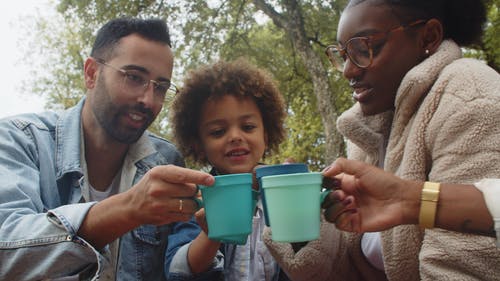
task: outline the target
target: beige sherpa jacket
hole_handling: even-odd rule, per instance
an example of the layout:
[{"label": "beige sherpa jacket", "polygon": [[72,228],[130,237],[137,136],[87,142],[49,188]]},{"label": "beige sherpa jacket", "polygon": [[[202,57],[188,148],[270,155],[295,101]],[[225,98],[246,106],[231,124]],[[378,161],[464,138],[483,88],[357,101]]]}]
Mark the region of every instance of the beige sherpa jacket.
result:
[{"label": "beige sherpa jacket", "polygon": [[[404,78],[397,93],[394,111],[372,116],[363,116],[358,103],[340,116],[336,126],[348,140],[348,157],[379,165],[380,147],[387,141],[384,168],[404,178],[439,182],[472,183],[485,177],[500,177],[500,75],[480,61],[462,58],[460,49],[453,41],[444,41],[437,52],[408,72]],[[390,280],[500,280],[500,250],[495,245],[495,240],[489,237],[463,234],[436,229],[422,231],[416,226],[400,226],[381,233],[386,276]],[[269,228],[264,233],[264,241],[285,272],[294,280],[383,280],[384,276],[368,264],[360,250],[360,235],[343,232],[336,229],[333,224],[322,223],[320,240],[312,241],[295,254],[289,244],[271,241]]]}]

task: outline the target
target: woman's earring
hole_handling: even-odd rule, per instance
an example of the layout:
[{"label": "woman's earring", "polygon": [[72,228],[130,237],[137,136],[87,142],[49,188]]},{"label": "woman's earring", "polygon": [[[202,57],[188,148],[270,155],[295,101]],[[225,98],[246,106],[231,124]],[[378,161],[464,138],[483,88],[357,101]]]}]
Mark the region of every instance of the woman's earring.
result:
[{"label": "woman's earring", "polygon": [[430,52],[427,48],[425,51],[426,56],[427,55],[428,56]]}]

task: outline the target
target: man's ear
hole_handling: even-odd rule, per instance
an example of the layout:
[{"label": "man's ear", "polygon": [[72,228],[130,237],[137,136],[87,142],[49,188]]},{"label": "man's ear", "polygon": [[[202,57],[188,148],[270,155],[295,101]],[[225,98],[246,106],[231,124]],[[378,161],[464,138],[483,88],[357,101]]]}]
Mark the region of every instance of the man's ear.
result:
[{"label": "man's ear", "polygon": [[435,53],[438,48],[441,44],[443,40],[444,33],[443,32],[443,27],[440,21],[436,19],[429,19],[426,23],[423,29],[423,33],[421,38],[422,42],[422,52],[425,57],[429,56],[434,53]]},{"label": "man's ear", "polygon": [[98,69],[97,62],[94,58],[87,58],[84,64],[84,72],[85,86],[87,89],[91,89],[95,87],[97,76]]}]

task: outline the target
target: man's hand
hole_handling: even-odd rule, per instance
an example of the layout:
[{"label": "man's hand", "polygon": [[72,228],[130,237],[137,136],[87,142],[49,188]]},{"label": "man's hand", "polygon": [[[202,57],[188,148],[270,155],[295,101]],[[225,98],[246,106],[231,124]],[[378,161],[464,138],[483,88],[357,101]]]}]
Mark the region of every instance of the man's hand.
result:
[{"label": "man's hand", "polygon": [[172,165],[156,166],[146,173],[137,184],[127,191],[110,197],[92,206],[86,216],[79,229],[78,234],[99,249],[131,230],[146,224],[160,225],[178,221],[188,221],[199,208],[194,199],[197,194],[197,184],[211,186],[214,182],[214,178],[209,174]]},{"label": "man's hand", "polygon": [[130,198],[128,206],[134,219],[141,224],[153,224],[157,225],[180,221],[188,221],[199,208],[198,203],[194,200],[198,195],[198,191],[197,184],[211,186],[214,182],[214,178],[209,174],[202,172],[172,165],[155,167],[146,173],[142,179],[131,189],[127,193]]}]

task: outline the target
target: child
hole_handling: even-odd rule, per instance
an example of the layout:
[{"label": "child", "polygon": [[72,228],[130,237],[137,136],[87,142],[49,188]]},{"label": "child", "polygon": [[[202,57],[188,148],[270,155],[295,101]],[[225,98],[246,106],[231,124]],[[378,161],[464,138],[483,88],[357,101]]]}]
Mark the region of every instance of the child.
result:
[{"label": "child", "polygon": [[[250,173],[261,160],[267,151],[277,150],[280,142],[284,139],[285,131],[283,124],[285,116],[285,109],[282,96],[270,75],[244,60],[240,59],[232,62],[220,62],[192,71],[185,80],[183,89],[176,97],[171,107],[173,134],[180,150],[186,157],[190,157],[197,163],[211,165],[213,175],[240,173]],[[208,239],[203,209],[197,215],[198,225],[194,219],[188,222],[174,224],[169,238],[166,256],[165,272],[168,280],[287,280],[286,276],[279,269],[276,263],[261,240],[261,236],[264,225],[262,206],[259,199],[253,221],[253,229],[245,245],[224,244]]]}]

